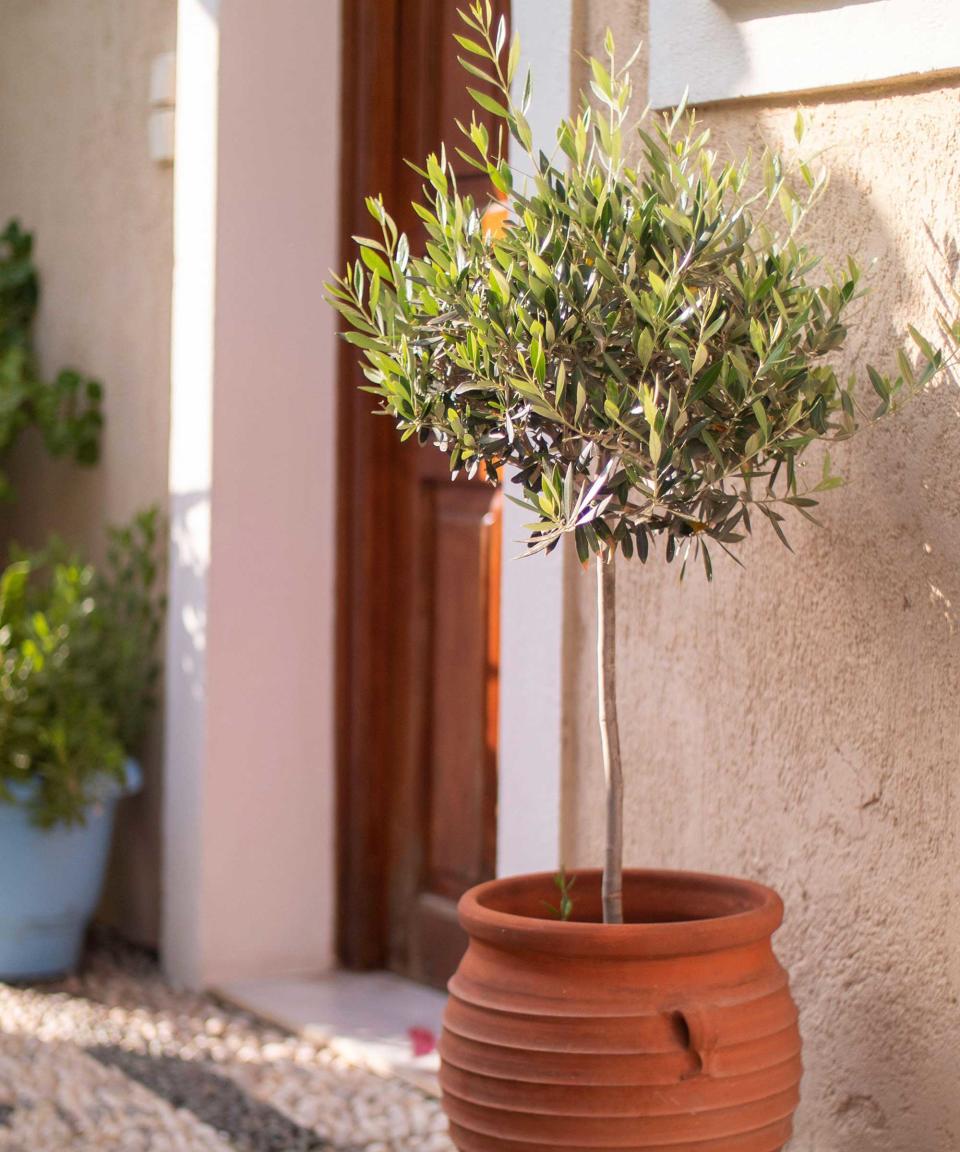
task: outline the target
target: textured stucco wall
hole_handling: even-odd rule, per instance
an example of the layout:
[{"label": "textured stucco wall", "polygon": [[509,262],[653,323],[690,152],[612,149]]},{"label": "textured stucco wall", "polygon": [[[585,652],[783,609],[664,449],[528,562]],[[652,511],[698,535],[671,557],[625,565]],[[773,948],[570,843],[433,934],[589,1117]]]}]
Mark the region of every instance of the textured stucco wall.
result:
[{"label": "textured stucco wall", "polygon": [[[101,465],[90,471],[47,460],[32,437],[22,444],[12,469],[20,495],[17,506],[0,514],[0,540],[14,537],[33,544],[53,528],[96,554],[102,549],[104,523],[123,520],[148,503],[166,503],[168,438],[170,314],[172,266],[172,170],[149,159],[147,133],[149,76],[151,57],[175,48],[177,0],[5,0],[0,5],[0,222],[15,214],[36,234],[36,256],[44,284],[38,348],[46,372],[71,364],[104,380],[106,424]],[[110,903],[112,913],[134,937],[155,940],[159,876],[159,756],[155,747],[146,758],[147,792],[125,806],[117,841]]]},{"label": "textured stucco wall", "polygon": [[[673,569],[621,565],[618,627],[621,725],[627,776],[627,858],[629,864],[679,866],[747,874],[774,884],[784,895],[788,916],[777,946],[793,977],[806,1042],[804,1096],[794,1148],[800,1152],[945,1152],[960,1147],[960,1095],[957,1091],[960,997],[960,636],[956,616],[960,595],[960,400],[954,382],[946,381],[906,412],[834,451],[835,467],[849,478],[849,486],[824,498],[820,531],[802,521],[790,525],[795,557],[763,530],[741,552],[747,571],[719,562],[712,587],[699,572],[681,586]],[[883,361],[908,320],[933,333],[936,295],[931,282],[956,276],[960,173],[960,85],[940,80],[937,84],[808,98],[807,153],[824,149],[833,187],[811,223],[809,238],[830,255],[878,261],[848,359]],[[564,838],[567,865],[599,860],[602,787],[594,708],[593,575],[571,567],[567,590],[566,776]],[[721,151],[778,142],[790,151],[795,106],[786,100],[770,108],[756,102],[705,111]],[[644,3],[583,0],[576,21],[582,43],[596,52],[608,23],[625,51],[647,34]]]}]

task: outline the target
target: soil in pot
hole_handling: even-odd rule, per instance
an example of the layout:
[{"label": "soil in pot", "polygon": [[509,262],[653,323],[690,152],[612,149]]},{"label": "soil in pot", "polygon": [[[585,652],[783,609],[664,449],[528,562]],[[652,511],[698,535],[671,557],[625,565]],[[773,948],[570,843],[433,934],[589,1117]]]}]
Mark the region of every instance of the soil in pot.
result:
[{"label": "soil in pot", "polygon": [[460,903],[460,918],[471,942],[451,985],[441,1044],[441,1084],[453,1140],[462,1152],[579,1152],[604,1148],[650,1152],[779,1152],[790,1138],[801,1078],[800,1035],[787,975],[773,952],[771,940],[782,919],[783,903],[773,890],[745,880],[678,872],[628,871],[624,878],[625,925],[601,924],[599,871],[576,874],[573,921],[547,919],[557,891],[549,873],[497,880],[468,891]]}]

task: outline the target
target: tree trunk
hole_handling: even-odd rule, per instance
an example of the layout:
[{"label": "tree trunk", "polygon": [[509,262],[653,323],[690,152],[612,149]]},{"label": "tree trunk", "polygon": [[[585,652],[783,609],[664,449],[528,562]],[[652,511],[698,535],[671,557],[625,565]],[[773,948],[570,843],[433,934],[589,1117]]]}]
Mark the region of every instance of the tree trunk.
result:
[{"label": "tree trunk", "polygon": [[605,851],[602,887],[603,923],[622,924],[623,816],[623,786],[616,699],[616,586],[615,553],[612,548],[607,556],[600,552],[597,557],[597,641],[598,669],[598,711],[606,791]]}]

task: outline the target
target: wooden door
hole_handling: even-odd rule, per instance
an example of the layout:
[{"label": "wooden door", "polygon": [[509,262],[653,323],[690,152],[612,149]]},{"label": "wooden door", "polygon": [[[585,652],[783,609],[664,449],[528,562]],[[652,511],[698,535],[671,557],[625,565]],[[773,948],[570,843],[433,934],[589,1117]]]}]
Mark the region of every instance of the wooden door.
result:
[{"label": "wooden door", "polygon": [[[386,967],[434,985],[446,982],[466,944],[455,918],[456,900],[468,887],[494,875],[496,844],[496,761],[500,532],[500,495],[484,481],[450,481],[447,460],[433,449],[400,443],[389,420],[372,416],[351,349],[344,350],[341,369],[339,625],[339,941],[341,961],[353,967]],[[419,180],[404,162],[405,156],[419,163],[444,140],[453,156],[456,118],[469,123],[471,111],[452,35],[459,22],[451,0],[345,0],[343,190],[344,257],[350,254],[349,235],[371,232],[362,197],[378,191],[415,249],[422,235],[408,202],[419,194]],[[457,175],[462,190],[484,201],[488,189],[475,172],[464,165]]]}]

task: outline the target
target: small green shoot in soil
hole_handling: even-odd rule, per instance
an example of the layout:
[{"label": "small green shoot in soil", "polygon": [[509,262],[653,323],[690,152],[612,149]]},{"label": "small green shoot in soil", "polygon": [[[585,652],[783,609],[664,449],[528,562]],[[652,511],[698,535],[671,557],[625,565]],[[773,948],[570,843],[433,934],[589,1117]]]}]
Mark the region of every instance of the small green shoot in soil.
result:
[{"label": "small green shoot in soil", "polygon": [[573,901],[570,894],[576,880],[576,876],[568,876],[562,867],[554,877],[554,882],[560,894],[559,906],[555,906],[546,901],[543,902],[546,908],[559,920],[566,921],[572,919],[573,909]]}]

